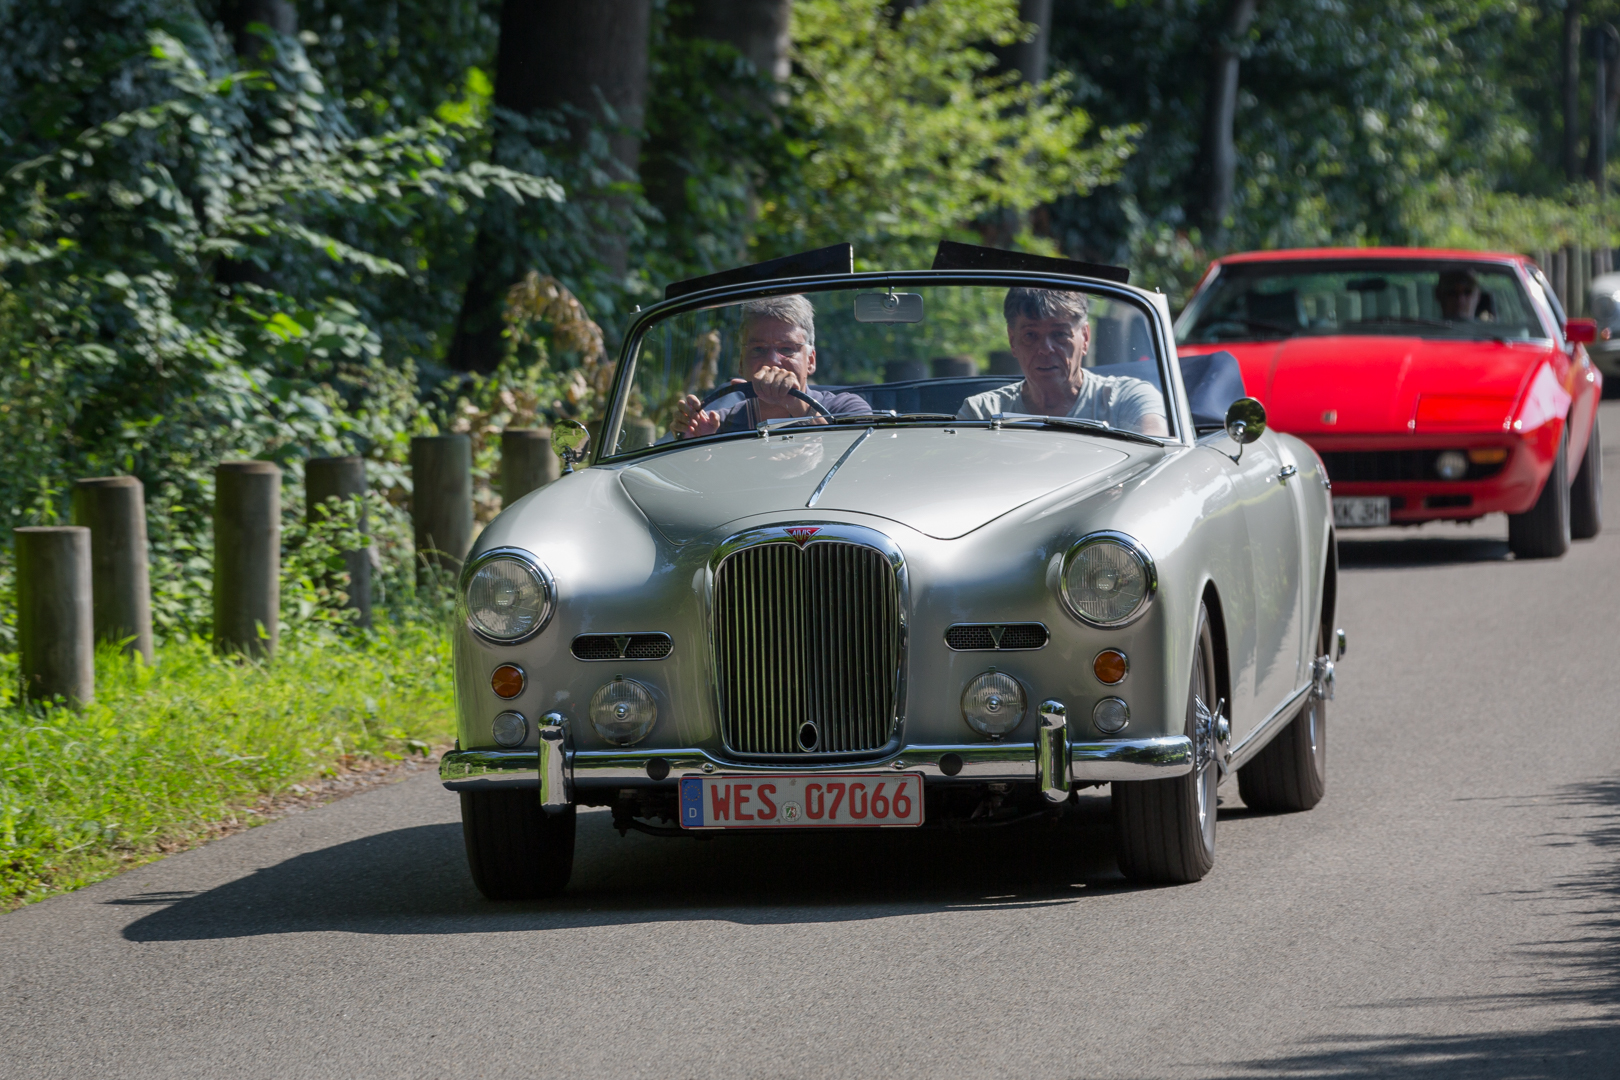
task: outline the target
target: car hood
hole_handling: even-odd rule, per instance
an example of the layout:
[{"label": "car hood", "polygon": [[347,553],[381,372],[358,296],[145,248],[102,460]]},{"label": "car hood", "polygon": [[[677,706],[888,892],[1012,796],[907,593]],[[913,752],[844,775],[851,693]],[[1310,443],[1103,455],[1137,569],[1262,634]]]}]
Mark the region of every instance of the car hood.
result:
[{"label": "car hood", "polygon": [[[817,513],[850,512],[891,519],[933,538],[955,539],[1049,492],[1112,475],[1132,461],[1130,452],[1096,437],[1053,431],[921,428],[879,429],[864,437],[861,431],[835,431],[704,443],[662,453],[621,468],[620,481],[628,496],[669,539],[682,544],[734,520],[772,512],[813,518]],[[826,481],[813,507],[807,504]]]},{"label": "car hood", "polygon": [[1349,335],[1295,338],[1281,342],[1222,344],[1239,359],[1246,390],[1266,405],[1270,427],[1295,434],[1404,433],[1426,430],[1500,430],[1532,369],[1547,355],[1551,345],[1543,342],[1454,341]]}]

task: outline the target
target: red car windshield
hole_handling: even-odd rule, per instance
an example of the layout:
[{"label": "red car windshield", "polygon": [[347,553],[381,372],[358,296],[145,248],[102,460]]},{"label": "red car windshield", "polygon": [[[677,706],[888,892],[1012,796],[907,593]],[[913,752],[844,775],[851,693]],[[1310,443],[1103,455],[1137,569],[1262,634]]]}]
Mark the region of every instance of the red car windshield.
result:
[{"label": "red car windshield", "polygon": [[1548,336],[1511,265],[1444,260],[1331,260],[1225,264],[1190,303],[1176,325],[1179,345],[1274,340],[1300,336],[1391,335],[1446,339],[1540,339]]}]

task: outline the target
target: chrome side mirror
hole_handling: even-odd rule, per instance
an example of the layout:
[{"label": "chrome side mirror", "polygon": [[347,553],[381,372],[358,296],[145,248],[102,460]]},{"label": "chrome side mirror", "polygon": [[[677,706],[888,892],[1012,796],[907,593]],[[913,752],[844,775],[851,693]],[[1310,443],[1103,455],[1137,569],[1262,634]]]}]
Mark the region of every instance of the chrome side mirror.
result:
[{"label": "chrome side mirror", "polygon": [[1234,462],[1240,461],[1242,453],[1242,447],[1259,439],[1266,432],[1266,412],[1262,403],[1252,397],[1242,397],[1231,403],[1225,418],[1225,429],[1229,438],[1238,445],[1238,454],[1231,455]]},{"label": "chrome side mirror", "polygon": [[565,474],[572,473],[577,462],[582,461],[591,436],[585,426],[574,420],[569,419],[556,422],[552,427],[551,444],[554,453],[563,462]]}]

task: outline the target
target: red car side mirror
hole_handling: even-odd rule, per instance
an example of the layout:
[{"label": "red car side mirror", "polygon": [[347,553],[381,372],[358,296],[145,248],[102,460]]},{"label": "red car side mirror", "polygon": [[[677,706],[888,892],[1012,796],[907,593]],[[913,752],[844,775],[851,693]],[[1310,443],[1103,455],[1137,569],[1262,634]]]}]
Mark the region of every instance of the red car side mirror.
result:
[{"label": "red car side mirror", "polygon": [[1587,344],[1595,342],[1598,336],[1598,328],[1595,320],[1587,318],[1572,318],[1567,321],[1564,330],[1565,339],[1571,343]]}]

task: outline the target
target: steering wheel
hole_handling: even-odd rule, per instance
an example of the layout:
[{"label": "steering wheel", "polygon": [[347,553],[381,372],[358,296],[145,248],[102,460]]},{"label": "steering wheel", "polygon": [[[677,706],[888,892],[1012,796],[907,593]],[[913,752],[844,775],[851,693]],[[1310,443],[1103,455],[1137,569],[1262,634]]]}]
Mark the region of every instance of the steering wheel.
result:
[{"label": "steering wheel", "polygon": [[[757,399],[758,395],[752,383],[745,381],[725,384],[714,389],[701,400],[699,410],[706,410],[710,404],[732,394],[741,394],[744,398]],[[807,394],[797,389],[790,389],[788,395],[804,402],[822,417],[830,421],[834,419],[833,414]]]}]

